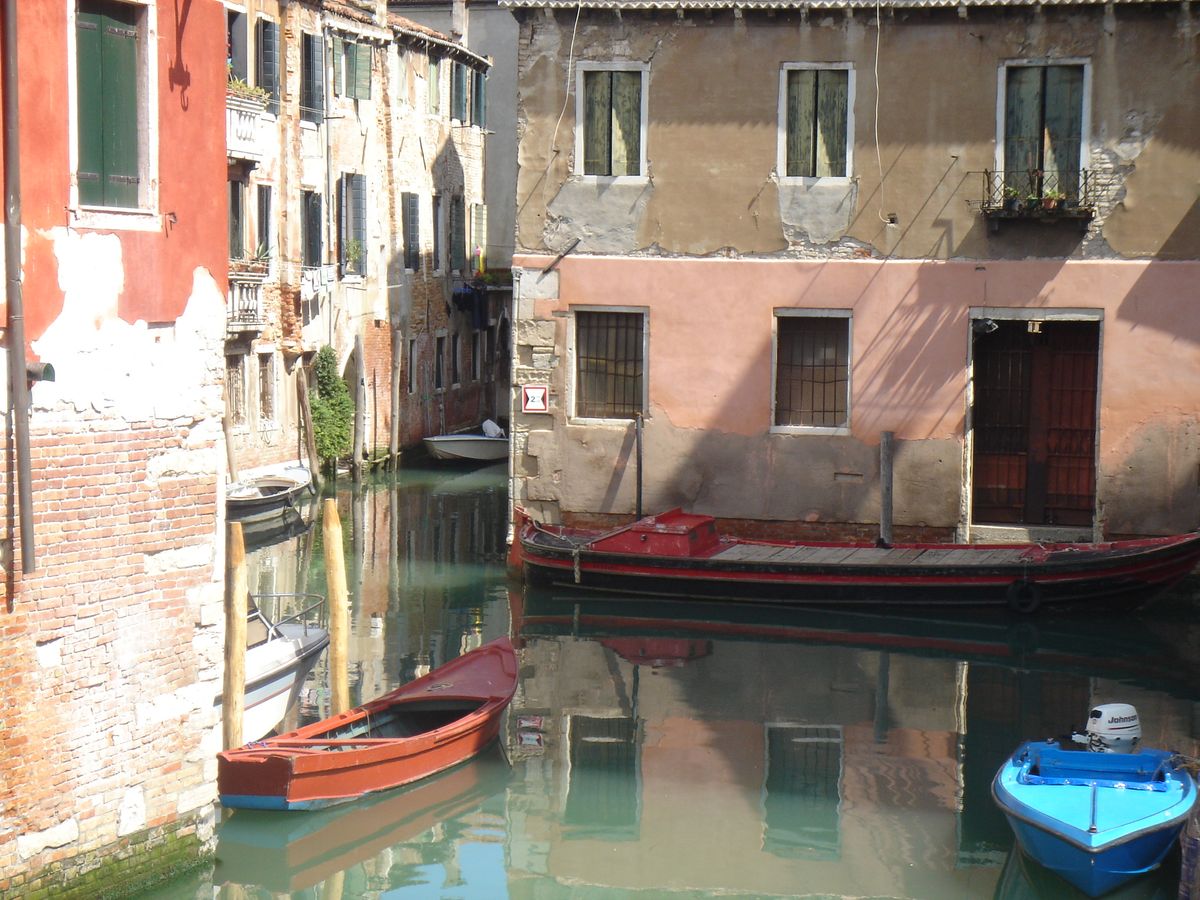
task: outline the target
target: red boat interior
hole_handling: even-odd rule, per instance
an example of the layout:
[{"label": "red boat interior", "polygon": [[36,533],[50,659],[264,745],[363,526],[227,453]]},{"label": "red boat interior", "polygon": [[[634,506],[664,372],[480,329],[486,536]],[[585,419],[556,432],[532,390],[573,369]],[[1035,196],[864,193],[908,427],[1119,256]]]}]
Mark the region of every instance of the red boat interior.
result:
[{"label": "red boat interior", "polygon": [[706,557],[720,549],[720,539],[712,516],[685,513],[677,508],[658,515],[643,518],[626,527],[598,538],[591,543],[590,549],[599,552],[681,557]]},{"label": "red boat interior", "polygon": [[466,700],[440,699],[400,704],[382,709],[375,714],[368,709],[367,714],[328,731],[307,736],[308,741],[364,739],[391,739],[412,737],[450,725],[482,707],[484,703],[476,699]]}]

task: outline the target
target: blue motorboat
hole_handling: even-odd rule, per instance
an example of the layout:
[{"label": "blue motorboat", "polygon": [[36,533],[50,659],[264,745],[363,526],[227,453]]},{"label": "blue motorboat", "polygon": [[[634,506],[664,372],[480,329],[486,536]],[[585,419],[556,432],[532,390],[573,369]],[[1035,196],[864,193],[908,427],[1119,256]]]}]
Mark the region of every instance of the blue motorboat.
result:
[{"label": "blue motorboat", "polygon": [[[1136,712],[1126,704],[1110,704],[1093,709],[1086,736],[1075,736],[1091,748],[1057,740],[1026,742],[1002,765],[993,782],[993,797],[1006,816],[1024,853],[1091,896],[1097,897],[1158,866],[1176,841],[1196,801],[1196,785],[1177,754],[1170,751],[1136,747],[1141,734]],[[1131,720],[1137,731],[1105,742],[1104,720]]]}]

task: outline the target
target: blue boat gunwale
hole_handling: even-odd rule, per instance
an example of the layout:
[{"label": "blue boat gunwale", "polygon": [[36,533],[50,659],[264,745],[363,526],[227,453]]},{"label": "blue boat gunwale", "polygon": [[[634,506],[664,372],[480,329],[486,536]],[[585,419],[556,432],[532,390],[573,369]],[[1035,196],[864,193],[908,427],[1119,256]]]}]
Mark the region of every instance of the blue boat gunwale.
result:
[{"label": "blue boat gunwale", "polygon": [[[1173,751],[1144,749],[1137,754],[1090,754],[1084,750],[1062,750],[1049,746],[1055,742],[1028,741],[1019,746],[993,778],[991,790],[993,799],[1005,815],[1043,832],[1088,854],[1097,855],[1152,834],[1182,826],[1190,814],[1196,800],[1196,784],[1185,771],[1183,779],[1178,776],[1180,769],[1172,763],[1180,756]],[[1028,808],[1026,803],[1010,791],[1004,783],[1004,777],[1022,755],[1034,750],[1056,754],[1080,754],[1101,769],[1107,768],[1119,771],[1124,760],[1149,754],[1159,761],[1153,775],[1163,772],[1166,791],[1173,784],[1179,784],[1179,801],[1192,797],[1187,803],[1177,802],[1155,814],[1168,817],[1101,842],[1090,843],[1075,836],[1089,833],[1044,813],[1040,819],[1014,807],[1014,802]],[[1094,786],[1117,790],[1128,789],[1102,778],[1091,779],[1081,778],[1077,781],[1051,782],[1044,786],[1065,787],[1083,787]],[[1018,770],[1023,770],[1029,765],[1026,761]],[[1170,813],[1172,807],[1178,807],[1174,813]]]}]

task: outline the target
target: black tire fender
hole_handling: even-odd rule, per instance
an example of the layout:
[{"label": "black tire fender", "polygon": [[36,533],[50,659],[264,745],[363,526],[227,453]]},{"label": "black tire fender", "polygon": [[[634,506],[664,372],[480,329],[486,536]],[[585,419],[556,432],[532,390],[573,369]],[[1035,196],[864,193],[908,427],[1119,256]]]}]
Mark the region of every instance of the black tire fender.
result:
[{"label": "black tire fender", "polygon": [[1040,586],[1032,581],[1021,579],[1010,584],[1007,591],[1007,601],[1009,608],[1015,612],[1023,614],[1033,614],[1039,607],[1042,599]]}]

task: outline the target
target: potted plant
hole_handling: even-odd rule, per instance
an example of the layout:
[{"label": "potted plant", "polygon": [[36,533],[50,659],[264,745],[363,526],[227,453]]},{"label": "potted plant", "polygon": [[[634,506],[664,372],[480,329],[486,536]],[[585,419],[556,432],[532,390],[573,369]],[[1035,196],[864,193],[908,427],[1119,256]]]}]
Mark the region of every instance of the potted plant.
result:
[{"label": "potted plant", "polygon": [[229,262],[229,271],[234,274],[256,275],[265,276],[269,268],[270,256],[269,248],[264,245],[259,245],[253,255],[231,258]]},{"label": "potted plant", "polygon": [[1003,209],[1007,212],[1014,213],[1019,210],[1021,201],[1019,192],[1012,185],[1006,185],[1003,189]]},{"label": "potted plant", "polygon": [[361,241],[356,238],[349,238],[345,244],[345,262],[344,269],[346,273],[358,274],[362,274],[360,265],[363,255],[363,246]]},{"label": "potted plant", "polygon": [[1054,189],[1048,189],[1043,192],[1042,197],[1042,207],[1047,210],[1053,210],[1058,208],[1065,198],[1064,192]]}]

